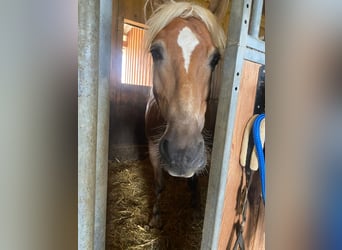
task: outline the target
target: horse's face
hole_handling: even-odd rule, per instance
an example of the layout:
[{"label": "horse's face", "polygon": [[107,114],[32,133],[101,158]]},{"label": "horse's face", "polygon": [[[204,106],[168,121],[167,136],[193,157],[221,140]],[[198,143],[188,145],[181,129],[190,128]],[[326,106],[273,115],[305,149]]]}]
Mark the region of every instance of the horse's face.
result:
[{"label": "horse's face", "polygon": [[163,160],[167,163],[164,167],[170,175],[184,177],[190,177],[205,167],[207,161],[204,141],[201,133],[204,126],[206,106],[207,106],[206,100],[208,95],[210,78],[213,69],[221,56],[218,51],[214,46],[209,33],[205,25],[200,21],[194,18],[185,19],[177,18],[158,33],[151,46],[151,53],[154,61],[153,78],[153,92],[163,116],[167,123],[167,127],[165,132],[159,143],[159,150]]}]

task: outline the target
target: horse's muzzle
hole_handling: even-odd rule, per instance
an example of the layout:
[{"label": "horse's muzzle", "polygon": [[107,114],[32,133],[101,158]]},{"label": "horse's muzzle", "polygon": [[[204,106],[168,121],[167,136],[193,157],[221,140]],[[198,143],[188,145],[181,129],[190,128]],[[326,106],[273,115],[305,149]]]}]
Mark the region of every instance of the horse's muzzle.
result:
[{"label": "horse's muzzle", "polygon": [[160,141],[159,149],[161,156],[166,164],[163,168],[172,176],[188,178],[193,176],[197,172],[201,171],[205,167],[207,160],[204,142],[203,137],[195,142],[197,143],[192,143],[186,146],[181,148],[174,142],[165,138]]}]

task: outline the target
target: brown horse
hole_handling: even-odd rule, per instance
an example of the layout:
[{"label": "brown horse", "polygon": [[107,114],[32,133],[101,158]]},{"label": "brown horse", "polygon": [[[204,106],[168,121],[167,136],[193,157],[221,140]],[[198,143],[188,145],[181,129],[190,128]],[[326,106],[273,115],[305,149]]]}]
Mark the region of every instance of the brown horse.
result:
[{"label": "brown horse", "polygon": [[154,215],[150,224],[154,226],[160,226],[158,202],[163,186],[163,170],[176,177],[190,178],[189,183],[193,192],[192,199],[193,205],[196,205],[196,186],[197,180],[196,175],[205,168],[207,161],[205,146],[202,132],[204,125],[208,94],[211,75],[223,52],[225,43],[225,35],[216,18],[210,11],[193,3],[172,1],[159,7],[147,22],[148,29],[145,37],[147,46],[153,56],[153,86],[146,110],[145,119],[146,135],[148,139],[150,159],[154,169],[157,199],[153,211]]}]

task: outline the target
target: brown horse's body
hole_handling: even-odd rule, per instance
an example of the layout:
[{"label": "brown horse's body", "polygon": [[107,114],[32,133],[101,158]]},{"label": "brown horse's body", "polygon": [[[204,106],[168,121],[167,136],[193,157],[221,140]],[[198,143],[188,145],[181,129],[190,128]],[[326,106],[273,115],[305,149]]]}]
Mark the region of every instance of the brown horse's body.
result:
[{"label": "brown horse's body", "polygon": [[[173,18],[156,32],[151,27],[152,37],[149,44],[154,63],[153,72],[153,88],[147,105],[145,117],[146,133],[148,139],[150,160],[153,166],[156,184],[156,192],[158,198],[163,187],[162,171],[164,170],[173,176],[191,178],[192,183],[196,183],[195,175],[205,168],[207,160],[203,136],[202,136],[211,74],[220,57],[222,50],[221,44],[215,44],[213,37],[213,31],[211,26],[217,25],[213,16],[209,11],[189,3],[173,3],[166,6],[169,10],[163,13],[163,9],[156,13],[160,20],[169,16],[172,10],[176,11],[185,6],[183,13],[188,12],[189,16],[180,15]],[[158,201],[154,208],[154,216],[151,223],[159,225]],[[151,17],[150,24],[158,19]],[[222,35],[221,30],[217,28],[218,35]]]}]

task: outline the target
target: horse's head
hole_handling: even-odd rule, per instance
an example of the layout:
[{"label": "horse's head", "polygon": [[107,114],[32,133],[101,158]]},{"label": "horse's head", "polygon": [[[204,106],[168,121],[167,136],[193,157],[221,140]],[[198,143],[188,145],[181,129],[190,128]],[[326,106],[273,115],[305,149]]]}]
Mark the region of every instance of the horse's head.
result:
[{"label": "horse's head", "polygon": [[[220,58],[224,42],[224,38],[223,31],[218,28],[214,29],[220,32],[213,34],[213,30],[209,30],[207,24],[197,16],[192,13],[185,17],[182,16],[173,18],[161,29],[157,32],[151,41],[150,46],[150,51],[152,55],[154,64],[153,71],[153,93],[159,107],[161,113],[167,124],[166,130],[159,143],[159,150],[162,157],[167,166],[163,167],[168,171],[170,175],[184,177],[190,177],[205,167],[207,161],[204,140],[202,135],[205,119],[205,114],[211,74]],[[220,44],[215,43],[212,36],[221,36]],[[213,16],[209,11],[205,10],[207,16],[209,12],[211,25],[217,25],[217,23],[212,23]],[[153,26],[152,22],[157,20],[149,20],[149,27]],[[193,8],[193,4],[185,3]]]}]

